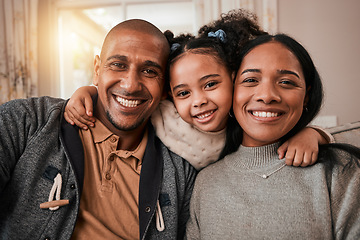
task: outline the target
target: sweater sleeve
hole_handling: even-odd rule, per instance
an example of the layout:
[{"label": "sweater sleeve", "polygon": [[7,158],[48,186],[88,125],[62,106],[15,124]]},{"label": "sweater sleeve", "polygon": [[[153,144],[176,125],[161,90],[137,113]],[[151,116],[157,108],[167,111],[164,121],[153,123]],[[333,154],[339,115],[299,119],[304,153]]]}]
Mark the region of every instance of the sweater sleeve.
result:
[{"label": "sweater sleeve", "polygon": [[46,97],[40,98],[32,98],[19,100],[15,100],[5,103],[0,106],[0,194],[11,177],[11,173],[15,167],[17,162],[26,148],[26,146],[32,142],[33,136],[37,134],[44,125],[52,110],[56,109],[60,111],[64,100]]},{"label": "sweater sleeve", "polygon": [[[333,226],[335,239],[357,239],[360,235],[360,169],[355,163],[350,166],[345,167],[340,165],[335,165],[331,175],[331,207],[333,222]],[[349,159],[348,155],[338,153],[342,160],[344,165],[345,165]]]},{"label": "sweater sleeve", "polygon": [[198,170],[218,160],[220,154],[225,144],[225,136],[226,132],[225,129],[221,131],[212,133],[208,132],[203,132],[187,123],[180,117],[173,103],[165,99],[164,101],[160,102],[159,106],[152,115],[151,120],[156,132],[156,134],[164,144],[166,146],[172,151],[185,159]]}]

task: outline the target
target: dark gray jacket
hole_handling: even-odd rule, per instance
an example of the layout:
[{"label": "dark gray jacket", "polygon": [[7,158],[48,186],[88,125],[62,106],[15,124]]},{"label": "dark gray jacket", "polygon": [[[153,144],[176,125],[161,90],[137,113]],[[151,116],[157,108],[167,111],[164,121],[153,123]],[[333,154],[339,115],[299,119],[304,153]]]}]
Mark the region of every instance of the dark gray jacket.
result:
[{"label": "dark gray jacket", "polygon": [[[14,100],[0,106],[0,239],[70,239],[78,216],[81,192],[83,187],[83,149],[77,128],[67,123],[63,118],[64,100],[46,97],[21,100]],[[166,148],[155,135],[153,128],[149,124],[149,138],[145,153],[140,178],[139,199],[140,239],[179,239],[183,237],[185,226],[189,216],[189,203],[196,172],[190,164]],[[55,211],[39,208],[40,203],[47,202],[53,182],[49,176],[54,169],[60,172],[63,178],[61,195],[61,199],[69,199],[71,204],[61,207]],[[165,230],[159,233],[155,226],[155,209],[157,200],[159,200],[165,224]]]}]

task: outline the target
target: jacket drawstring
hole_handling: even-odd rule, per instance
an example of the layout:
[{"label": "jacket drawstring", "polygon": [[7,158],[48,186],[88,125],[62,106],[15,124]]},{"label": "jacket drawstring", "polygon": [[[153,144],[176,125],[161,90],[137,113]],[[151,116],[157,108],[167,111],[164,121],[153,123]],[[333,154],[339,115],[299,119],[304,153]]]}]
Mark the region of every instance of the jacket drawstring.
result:
[{"label": "jacket drawstring", "polygon": [[161,209],[159,202],[159,200],[157,201],[156,212],[156,227],[159,232],[165,231],[164,230],[165,228],[164,221]]},{"label": "jacket drawstring", "polygon": [[[69,200],[63,199],[65,200],[60,200],[60,197],[62,185],[62,177],[60,173],[57,173],[56,177],[54,178],[54,182],[50,192],[49,195],[48,202],[42,203],[40,204],[40,208],[44,209],[48,208],[53,211],[57,210],[61,206],[63,206],[69,204]],[[55,199],[54,201],[54,197],[55,195]]]},{"label": "jacket drawstring", "polygon": [[[55,196],[55,200],[60,200],[60,197],[62,185],[62,177],[60,173],[58,173],[54,179],[54,183],[50,192],[48,201],[50,202],[54,200],[54,194]],[[50,210],[54,211],[58,209],[59,207],[60,206],[56,206],[54,207],[49,207]],[[55,194],[56,192],[56,196]]]}]

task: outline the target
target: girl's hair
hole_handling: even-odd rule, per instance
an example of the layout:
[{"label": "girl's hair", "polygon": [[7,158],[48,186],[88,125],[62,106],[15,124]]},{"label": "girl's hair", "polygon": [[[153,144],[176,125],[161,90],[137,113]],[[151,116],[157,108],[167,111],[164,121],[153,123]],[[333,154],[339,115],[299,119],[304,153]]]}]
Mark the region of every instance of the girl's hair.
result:
[{"label": "girl's hair", "polygon": [[[190,34],[181,34],[177,37],[169,30],[164,33],[169,43],[171,49],[168,61],[168,68],[186,53],[190,52],[196,54],[200,54],[213,56],[219,63],[224,65],[230,74],[237,70],[237,61],[238,51],[244,43],[260,35],[267,34],[258,26],[256,16],[243,9],[236,10],[232,10],[226,14],[222,14],[219,20],[214,21],[200,28],[197,38]],[[169,81],[166,84],[166,90],[169,90]],[[169,75],[167,75],[167,79],[169,80]]]},{"label": "girl's hair", "polygon": [[[196,54],[201,54],[213,56],[219,63],[224,65],[230,74],[237,71],[238,67],[238,57],[243,46],[246,43],[250,40],[267,33],[261,29],[257,22],[257,17],[253,14],[243,9],[231,10],[226,14],[222,14],[219,19],[201,27],[198,32],[198,36],[196,37],[190,34],[182,34],[175,38],[171,31],[167,31],[164,33],[168,40],[171,49],[168,62],[167,79],[170,80],[168,73],[171,66],[175,61],[182,57],[185,53],[190,52]],[[241,129],[234,127],[228,127],[226,131],[226,142],[230,143],[233,136],[241,136]],[[232,145],[225,145],[225,147],[220,155],[219,159],[223,158],[228,152],[232,152],[236,150]],[[237,123],[235,118],[228,118],[228,126],[236,126]],[[168,93],[170,89],[169,81],[167,81],[165,85],[165,89]],[[235,132],[231,131],[235,128]]]}]

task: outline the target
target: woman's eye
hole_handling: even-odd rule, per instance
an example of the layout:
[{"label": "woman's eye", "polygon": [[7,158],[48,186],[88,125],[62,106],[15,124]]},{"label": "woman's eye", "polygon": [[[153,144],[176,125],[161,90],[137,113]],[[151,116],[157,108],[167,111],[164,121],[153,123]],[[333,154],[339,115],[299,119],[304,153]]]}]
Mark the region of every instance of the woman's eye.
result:
[{"label": "woman's eye", "polygon": [[287,87],[296,86],[298,85],[293,81],[289,80],[284,79],[286,80],[282,80],[281,79],[280,84]]},{"label": "woman's eye", "polygon": [[244,86],[256,86],[258,82],[257,79],[253,78],[245,78],[244,80],[240,81],[240,85],[241,84]]}]

